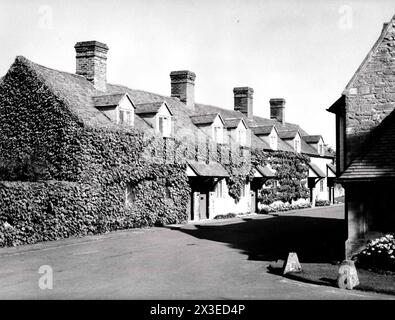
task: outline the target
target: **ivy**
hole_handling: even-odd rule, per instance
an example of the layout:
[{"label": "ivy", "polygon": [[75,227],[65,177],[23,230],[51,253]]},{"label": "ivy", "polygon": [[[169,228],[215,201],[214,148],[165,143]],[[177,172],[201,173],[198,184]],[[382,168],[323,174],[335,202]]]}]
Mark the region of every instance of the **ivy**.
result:
[{"label": "ivy", "polygon": [[268,205],[276,201],[289,202],[302,198],[307,198],[309,194],[307,186],[308,169],[309,157],[305,155],[286,151],[266,151],[257,149],[253,149],[251,159],[252,167],[259,165],[264,166],[268,164],[276,171],[275,178],[277,182],[273,185],[271,180],[266,182],[266,186],[270,186],[270,188],[262,188],[260,191],[260,197],[263,203]]}]

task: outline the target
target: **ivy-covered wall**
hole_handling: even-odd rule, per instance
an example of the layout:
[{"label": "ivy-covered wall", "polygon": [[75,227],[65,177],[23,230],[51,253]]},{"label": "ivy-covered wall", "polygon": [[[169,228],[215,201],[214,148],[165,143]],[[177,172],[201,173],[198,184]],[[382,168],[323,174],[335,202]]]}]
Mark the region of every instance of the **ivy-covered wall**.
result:
[{"label": "ivy-covered wall", "polygon": [[0,183],[0,246],[15,245],[109,231],[119,229],[178,223],[186,220],[186,209],[190,192],[185,163],[175,163],[158,156],[154,161],[145,153],[150,149],[162,152],[163,140],[156,137],[148,137],[134,128],[122,129],[99,128],[87,126],[69,111],[64,101],[55,96],[43,83],[34,72],[22,64],[14,64],[0,87],[0,173],[0,180],[18,181]]},{"label": "ivy-covered wall", "polygon": [[260,191],[260,200],[265,204],[270,204],[276,201],[290,202],[301,198],[308,198],[309,194],[309,191],[307,187],[308,167],[310,160],[308,156],[291,152],[281,151],[266,151],[256,149],[252,150],[251,160],[253,165],[260,165],[264,166],[268,163],[276,172],[276,183],[272,185],[273,180],[269,180],[266,184],[272,186],[269,188],[262,188]]}]

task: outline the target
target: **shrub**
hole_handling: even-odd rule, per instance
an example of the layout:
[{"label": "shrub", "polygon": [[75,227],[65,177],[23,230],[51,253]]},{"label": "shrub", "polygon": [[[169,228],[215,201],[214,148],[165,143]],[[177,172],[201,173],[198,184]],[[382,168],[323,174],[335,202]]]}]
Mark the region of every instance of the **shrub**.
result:
[{"label": "shrub", "polygon": [[234,213],[227,213],[229,214],[222,215],[218,215],[213,218],[218,220],[221,219],[225,219],[234,218],[238,215]]},{"label": "shrub", "polygon": [[315,205],[316,206],[328,206],[330,205],[330,201],[328,200],[316,200]]},{"label": "shrub", "polygon": [[377,271],[390,271],[395,272],[395,239],[394,234],[388,234],[380,238],[374,240],[370,240],[365,248],[355,257],[356,263],[359,266],[366,269],[371,269]]}]

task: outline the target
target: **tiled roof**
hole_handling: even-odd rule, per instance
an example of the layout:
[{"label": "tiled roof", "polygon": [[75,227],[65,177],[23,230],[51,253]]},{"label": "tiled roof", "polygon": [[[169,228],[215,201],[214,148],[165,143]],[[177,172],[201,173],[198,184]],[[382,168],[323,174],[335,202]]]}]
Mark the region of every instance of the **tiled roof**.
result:
[{"label": "tiled roof", "polygon": [[332,164],[327,164],[327,166],[332,172],[336,174],[336,166]]},{"label": "tiled roof", "polygon": [[218,115],[218,113],[214,113],[210,114],[200,115],[192,116],[190,117],[192,122],[196,125],[200,125],[209,124],[213,123],[215,119]]},{"label": "tiled roof", "polygon": [[316,164],[310,162],[309,165],[309,166],[314,173],[319,177],[322,178],[326,177],[326,174],[323,172],[322,171]]},{"label": "tiled roof", "polygon": [[206,163],[207,162],[188,161],[188,163],[191,168],[196,174],[197,176],[206,177],[229,177],[229,175],[226,170],[222,167],[222,165],[216,162],[212,162]]},{"label": "tiled roof", "polygon": [[148,103],[144,103],[136,104],[136,114],[146,114],[157,113],[162,105],[163,105],[163,102],[150,102]]},{"label": "tiled roof", "polygon": [[[307,137],[308,133],[302,129],[299,125],[291,123],[287,123],[283,124],[275,119],[268,119],[256,116],[254,116],[252,120],[248,118],[241,112],[210,105],[196,103],[195,105],[196,113],[203,114],[209,114],[215,112],[220,113],[223,118],[243,118],[248,127],[252,130],[260,130],[253,128],[260,127],[275,127],[278,132],[283,131],[290,131],[295,132],[299,132],[303,137],[303,135]],[[267,150],[271,150],[269,144],[255,134],[251,134],[251,145],[255,148],[259,148]],[[302,140],[301,145],[302,152],[314,156],[319,156],[315,149],[310,146]],[[292,152],[293,148],[288,143],[284,141],[280,138],[278,141],[278,150]]]},{"label": "tiled roof", "polygon": [[95,107],[109,107],[118,106],[118,105],[121,100],[125,95],[125,94],[109,94],[104,95],[94,96],[91,98],[93,99],[93,103]]},{"label": "tiled roof", "polygon": [[376,180],[395,179],[395,113],[393,112],[388,116],[387,116],[375,131],[369,144],[362,151],[360,156],[353,160],[346,170],[342,173],[339,179],[342,180]]},{"label": "tiled roof", "polygon": [[[194,110],[187,107],[177,99],[127,87],[108,83],[106,94],[95,89],[93,85],[82,76],[48,68],[32,62],[23,57],[17,57],[15,63],[23,64],[35,72],[57,97],[64,101],[72,113],[76,115],[81,122],[89,126],[119,129],[119,126],[110,120],[94,106],[100,104],[113,104],[126,93],[137,108],[134,127],[147,133],[153,133],[152,127],[138,115],[143,110],[152,111],[165,102],[174,117],[173,130],[175,135],[194,141],[198,138],[207,139],[207,135],[194,124],[212,120],[215,115],[219,114],[222,119],[236,118],[243,119],[247,127],[268,126],[274,126],[279,131],[297,131],[302,135],[309,135],[296,124],[288,123],[283,124],[274,119],[267,119],[255,116],[249,120],[242,112],[196,103]],[[270,145],[252,133],[251,142],[253,147],[270,150]],[[293,151],[292,147],[282,139],[278,139],[278,150]],[[302,141],[302,151],[314,155],[318,155],[312,148]]]},{"label": "tiled roof", "polygon": [[227,118],[229,119],[224,119],[225,128],[229,129],[233,129],[238,127],[239,124],[242,120],[242,118]]},{"label": "tiled roof", "polygon": [[273,125],[269,125],[271,126],[261,126],[251,127],[251,130],[254,134],[259,136],[260,135],[265,136],[269,135],[275,126]]},{"label": "tiled roof", "polygon": [[322,137],[321,135],[305,135],[307,136],[302,136],[302,139],[306,142],[310,144],[311,143],[313,143],[314,144],[319,142]]},{"label": "tiled roof", "polygon": [[280,131],[279,133],[279,137],[284,140],[293,139],[295,138],[298,133],[298,130],[288,130],[286,131]]}]

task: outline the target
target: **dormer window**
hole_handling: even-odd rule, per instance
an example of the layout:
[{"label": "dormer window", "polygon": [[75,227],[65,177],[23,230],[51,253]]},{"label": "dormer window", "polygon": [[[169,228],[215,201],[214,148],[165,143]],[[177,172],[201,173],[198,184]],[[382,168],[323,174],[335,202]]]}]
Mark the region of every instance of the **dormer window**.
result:
[{"label": "dormer window", "polygon": [[158,120],[158,129],[162,136],[165,137],[170,137],[171,129],[171,118],[167,116],[161,115],[159,115]]},{"label": "dormer window", "polygon": [[223,128],[220,126],[214,126],[213,131],[214,132],[213,135],[214,135],[213,138],[216,143],[223,143]]},{"label": "dormer window", "polygon": [[166,102],[162,101],[163,102],[153,102],[137,104],[136,107],[136,113],[152,127],[156,132],[160,133],[162,137],[171,137],[172,129],[172,114]]},{"label": "dormer window", "polygon": [[272,133],[269,137],[270,148],[273,150],[277,150],[278,141],[277,139],[277,135],[276,133]]},{"label": "dormer window", "polygon": [[123,93],[118,94],[114,94],[95,96],[92,98],[94,106],[106,116],[110,120],[117,124],[121,125],[134,126],[134,120],[135,106],[127,94]]},{"label": "dormer window", "polygon": [[237,129],[237,138],[238,142],[241,146],[245,146],[246,144],[246,130],[239,129],[238,131]]},{"label": "dormer window", "polygon": [[127,110],[119,110],[119,124],[124,125],[133,125],[133,115],[131,111]]},{"label": "dormer window", "polygon": [[319,144],[319,153],[322,157],[324,154],[324,145],[323,144]]},{"label": "dormer window", "polygon": [[294,140],[294,151],[298,153],[302,152],[301,151],[301,142],[299,136],[297,135]]}]

